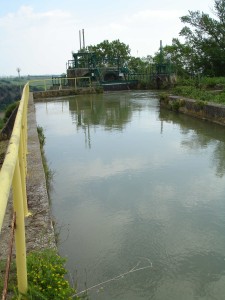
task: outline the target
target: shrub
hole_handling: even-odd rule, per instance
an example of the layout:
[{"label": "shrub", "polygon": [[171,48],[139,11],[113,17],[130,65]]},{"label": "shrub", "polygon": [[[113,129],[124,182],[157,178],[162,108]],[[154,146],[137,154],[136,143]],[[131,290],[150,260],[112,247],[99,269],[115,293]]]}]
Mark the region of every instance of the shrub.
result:
[{"label": "shrub", "polygon": [[37,130],[40,144],[40,145],[42,148],[45,144],[45,137],[43,127],[39,126],[37,126]]},{"label": "shrub", "polygon": [[0,129],[2,129],[4,125],[4,122],[2,118],[0,118]]},{"label": "shrub", "polygon": [[164,92],[162,93],[160,93],[159,96],[160,101],[162,101],[162,102],[167,104],[169,101],[169,94],[168,94]]},{"label": "shrub", "polygon": [[64,267],[65,259],[59,256],[56,251],[52,249],[45,250],[36,252],[32,252],[28,254],[27,259],[28,282],[29,286],[27,295],[23,295],[22,299],[33,300],[45,300],[50,299],[59,300],[80,299],[77,297],[72,299],[72,295],[76,293],[76,290],[69,286],[69,282],[65,279],[66,271]]},{"label": "shrub", "polygon": [[9,118],[16,107],[18,107],[19,103],[19,101],[15,102],[11,104],[6,108],[4,118],[4,122],[6,123]]}]

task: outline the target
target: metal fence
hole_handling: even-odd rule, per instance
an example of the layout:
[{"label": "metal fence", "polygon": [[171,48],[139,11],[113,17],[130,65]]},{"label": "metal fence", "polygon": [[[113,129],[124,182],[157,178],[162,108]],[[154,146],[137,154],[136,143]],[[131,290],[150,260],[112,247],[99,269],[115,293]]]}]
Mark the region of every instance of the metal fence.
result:
[{"label": "metal fence", "polygon": [[22,98],[20,102],[12,133],[7,150],[7,151],[0,173],[0,235],[1,232],[11,189],[12,187],[13,205],[15,220],[15,240],[16,256],[17,276],[18,288],[20,293],[27,293],[27,273],[26,254],[25,231],[25,217],[29,215],[28,210],[27,203],[26,186],[27,164],[27,110],[29,95],[29,82],[23,88]]},{"label": "metal fence", "polygon": [[91,78],[89,77],[81,77],[71,78],[56,76],[52,76],[54,77],[46,79],[30,80],[29,82],[30,90],[35,92],[36,91],[41,91],[69,89],[74,89],[76,90],[80,88],[90,88],[92,85]]}]

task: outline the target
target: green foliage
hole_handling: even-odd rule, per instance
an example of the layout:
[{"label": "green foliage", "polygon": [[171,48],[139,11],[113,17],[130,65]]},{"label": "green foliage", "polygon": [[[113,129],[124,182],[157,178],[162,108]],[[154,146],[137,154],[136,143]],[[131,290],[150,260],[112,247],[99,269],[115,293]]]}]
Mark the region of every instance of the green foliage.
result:
[{"label": "green foliage", "polygon": [[168,93],[162,92],[164,93],[160,93],[159,96],[160,101],[165,102],[163,103],[168,103],[169,101],[169,97]]},{"label": "green foliage", "polygon": [[95,88],[95,92],[98,94],[102,94],[104,90],[103,89],[101,86],[96,86]]},{"label": "green foliage", "polygon": [[179,110],[180,106],[179,102],[180,101],[176,100],[172,102],[171,105],[172,110],[177,112]]},{"label": "green foliage", "polygon": [[184,106],[185,105],[185,101],[182,99],[175,99],[177,100],[172,100],[168,102],[170,109],[176,112],[178,112],[180,108]]},{"label": "green foliage", "polygon": [[11,104],[8,106],[7,107],[5,111],[4,120],[5,123],[9,118],[16,107],[18,107],[19,103],[19,101],[18,101],[16,102],[15,102]]},{"label": "green foliage", "polygon": [[189,60],[192,66],[192,71],[195,72],[211,76],[225,76],[225,62],[224,58],[225,38],[225,24],[224,20],[225,10],[225,4],[224,0],[214,0],[214,15],[217,17],[214,19],[207,14],[203,12],[197,11],[189,11],[188,15],[181,17],[181,21],[186,25],[179,34],[185,38],[185,45],[189,46],[191,50],[191,56]]},{"label": "green foliage", "polygon": [[19,86],[11,84],[10,82],[8,83],[4,83],[1,79],[0,84],[0,109],[3,110],[10,104],[14,102],[19,100],[20,98],[20,91]]},{"label": "green foliage", "polygon": [[[184,38],[185,42],[183,43],[177,38],[172,39],[172,45],[163,46],[163,53],[165,58],[168,54],[170,55],[171,63],[176,66],[176,71],[178,75],[183,76],[189,75],[194,76],[198,74],[205,76],[225,76],[225,60],[224,56],[225,42],[225,24],[224,20],[225,12],[225,0],[214,0],[214,11],[213,9],[214,18],[204,12],[196,11],[188,11],[188,14],[180,18],[184,25],[184,26],[180,32],[180,36]],[[159,53],[156,53],[155,59],[159,58]]]},{"label": "green foliage", "polygon": [[115,63],[114,59],[118,59],[119,58],[121,66],[126,62],[130,56],[130,50],[129,46],[123,43],[118,39],[111,42],[107,41],[109,40],[104,40],[104,41],[96,45],[92,45],[88,46],[88,50],[91,52],[93,51],[96,55],[96,57],[97,61],[102,62],[104,65],[104,62],[107,58],[107,62],[108,66],[112,65]]},{"label": "green foliage", "polygon": [[54,173],[49,167],[47,161],[44,150],[45,140],[46,139],[44,133],[43,127],[39,126],[37,126],[37,130],[40,144],[40,148],[41,152],[43,166],[45,174],[47,189],[48,194],[49,196],[49,191],[51,184],[52,178],[53,180]]},{"label": "green foliage", "polygon": [[203,109],[206,103],[206,102],[201,100],[197,100],[196,102],[196,106],[201,110]]},{"label": "green foliage", "polygon": [[0,129],[2,129],[4,125],[4,122],[2,118],[0,118]]},{"label": "green foliage", "polygon": [[40,145],[42,149],[45,144],[45,137],[43,127],[39,126],[37,126],[37,130],[40,144]]},{"label": "green foliage", "polygon": [[28,283],[29,283],[28,292],[22,299],[33,300],[47,300],[51,299],[60,300],[79,299],[78,297],[72,298],[72,295],[76,293],[76,290],[70,287],[69,282],[65,279],[66,271],[64,265],[65,259],[61,257],[57,254],[55,250],[50,249],[37,252],[32,252],[28,254],[27,259]]},{"label": "green foliage", "polygon": [[[14,294],[14,290],[17,283],[16,269],[16,265],[15,261],[12,261],[10,266],[10,270],[8,286],[8,294]],[[0,294],[2,293],[4,286],[5,273],[6,265],[6,259],[0,261]]]},{"label": "green foliage", "polygon": [[211,99],[213,99],[215,95],[213,93],[203,90],[200,89],[193,86],[178,86],[173,89],[173,94],[178,95],[180,95],[189,98],[198,100],[197,99],[204,101],[214,101]]}]

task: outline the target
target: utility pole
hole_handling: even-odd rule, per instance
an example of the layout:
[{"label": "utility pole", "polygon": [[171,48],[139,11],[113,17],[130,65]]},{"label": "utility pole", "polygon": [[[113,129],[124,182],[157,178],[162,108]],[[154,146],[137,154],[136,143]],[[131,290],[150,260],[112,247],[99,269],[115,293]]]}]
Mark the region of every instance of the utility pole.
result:
[{"label": "utility pole", "polygon": [[21,93],[21,86],[20,73],[21,69],[19,67],[16,69],[18,73],[19,82],[20,90],[20,95]]}]

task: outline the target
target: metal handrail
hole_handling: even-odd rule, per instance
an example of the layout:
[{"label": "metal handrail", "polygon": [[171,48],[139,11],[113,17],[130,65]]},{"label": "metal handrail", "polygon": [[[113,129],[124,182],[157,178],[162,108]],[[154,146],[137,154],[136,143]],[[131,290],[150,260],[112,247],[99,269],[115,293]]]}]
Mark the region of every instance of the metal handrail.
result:
[{"label": "metal handrail", "polygon": [[79,85],[79,82],[83,80],[87,80],[88,81],[88,85],[90,88],[92,84],[91,82],[91,78],[86,76],[82,76],[84,77],[76,77],[72,78],[64,77],[59,77],[43,79],[39,79],[31,80],[29,82],[31,88],[33,83],[34,84],[41,83],[38,85],[43,86],[43,91],[47,91],[47,87],[49,83],[53,83],[57,78],[59,82],[59,89],[62,89],[64,85],[65,82],[70,82],[72,83],[68,86],[71,88],[74,88],[76,91]]},{"label": "metal handrail", "polygon": [[26,189],[27,159],[27,110],[29,95],[29,82],[24,87],[21,101],[18,110],[12,133],[7,150],[7,151],[0,173],[0,232],[1,232],[7,205],[9,198],[11,187],[13,192],[13,207],[16,214],[16,227],[15,232],[16,254],[17,276],[18,288],[19,292],[25,294],[27,291],[27,273],[26,254],[25,231],[25,217],[29,215],[28,211]]}]

